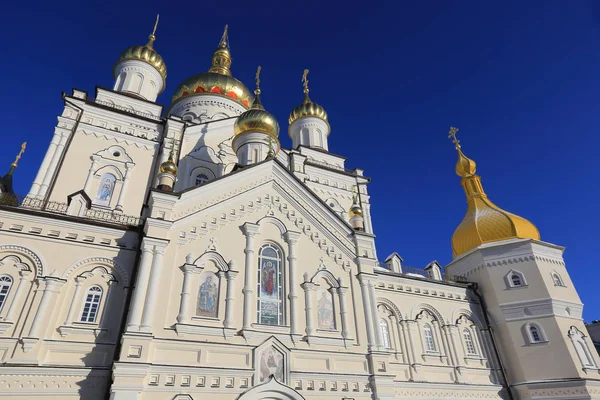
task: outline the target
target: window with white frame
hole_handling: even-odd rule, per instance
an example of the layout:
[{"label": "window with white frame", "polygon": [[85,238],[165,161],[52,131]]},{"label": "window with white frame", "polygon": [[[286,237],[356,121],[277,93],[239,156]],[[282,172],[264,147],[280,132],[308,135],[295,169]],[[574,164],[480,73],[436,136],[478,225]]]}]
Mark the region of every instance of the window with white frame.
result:
[{"label": "window with white frame", "polygon": [[559,286],[563,287],[565,286],[563,281],[559,274],[557,272],[553,272],[552,274],[552,278],[555,286]]},{"label": "window with white frame", "polygon": [[388,324],[386,320],[382,318],[382,319],[379,320],[379,325],[381,332],[383,342],[383,346],[387,349],[391,348],[391,344],[389,328]]},{"label": "window with white frame", "polygon": [[466,351],[468,355],[473,355],[477,354],[477,353],[473,339],[472,335],[468,328],[463,329],[463,336],[465,344]]},{"label": "window with white frame", "polygon": [[195,185],[202,185],[207,182],[209,181],[209,179],[207,175],[200,173],[202,174],[198,174],[195,179]]},{"label": "window with white frame", "polygon": [[428,352],[434,352],[436,351],[436,347],[431,326],[429,324],[425,324],[423,328],[424,339],[425,343],[425,347]]},{"label": "window with white frame", "polygon": [[12,285],[13,281],[11,277],[6,275],[2,275],[4,276],[0,276],[0,310],[2,310],[4,303],[5,303]]},{"label": "window with white frame", "polygon": [[544,343],[548,341],[543,330],[540,324],[532,322],[524,325],[524,332],[527,338],[528,344]]},{"label": "window with white frame", "polygon": [[259,251],[259,263],[257,285],[257,319],[259,324],[276,325],[284,325],[284,305],[283,301],[284,297],[283,288],[282,263],[282,254],[278,247],[270,244],[264,244]]},{"label": "window with white frame", "polygon": [[103,292],[101,287],[97,286],[93,286],[88,289],[86,295],[83,310],[81,315],[80,322],[95,323],[97,319],[98,315]]},{"label": "window with white frame", "polygon": [[528,284],[527,283],[524,276],[521,272],[515,270],[511,270],[505,277],[508,286],[511,288],[526,286]]}]

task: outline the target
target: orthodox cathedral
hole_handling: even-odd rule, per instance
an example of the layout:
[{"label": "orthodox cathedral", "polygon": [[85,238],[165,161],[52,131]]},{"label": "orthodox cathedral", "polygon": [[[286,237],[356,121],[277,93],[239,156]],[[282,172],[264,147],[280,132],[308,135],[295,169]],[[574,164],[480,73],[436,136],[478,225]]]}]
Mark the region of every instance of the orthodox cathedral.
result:
[{"label": "orthodox cathedral", "polygon": [[155,30],[145,45],[126,48],[114,66],[114,88],[97,87],[94,96],[78,89],[63,95],[64,107],[29,193],[14,194],[11,182],[23,149],[0,184],[0,392],[2,399],[222,400],[407,399],[600,399],[600,360],[582,322],[582,303],[564,265],[561,246],[541,241],[537,228],[525,218],[507,212],[490,201],[477,174],[475,162],[464,154],[454,128],[449,132],[459,157],[455,167],[467,199],[466,215],[452,237],[453,260],[444,267],[433,261],[422,270],[406,267],[397,253],[378,259],[371,215],[370,180],[361,169],[346,169],[345,158],[329,151],[328,140],[331,128],[326,111],[309,97],[307,70],[303,75],[304,97],[290,113],[287,129],[293,147],[280,148],[280,124],[268,111],[268,102],[261,99],[259,67],[254,91],[232,76],[232,63],[226,28],[207,71],[191,76],[175,88],[167,110],[155,100],[166,88],[167,66],[154,47]]}]

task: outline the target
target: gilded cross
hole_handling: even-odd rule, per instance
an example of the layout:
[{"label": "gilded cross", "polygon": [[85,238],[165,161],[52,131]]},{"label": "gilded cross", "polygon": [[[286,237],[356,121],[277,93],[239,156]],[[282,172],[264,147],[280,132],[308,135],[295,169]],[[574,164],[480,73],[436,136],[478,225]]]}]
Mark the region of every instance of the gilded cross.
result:
[{"label": "gilded cross", "polygon": [[157,15],[154,27],[152,33],[153,37],[155,35],[157,28],[159,20],[159,14],[157,14]]},{"label": "gilded cross", "polygon": [[12,164],[13,167],[17,167],[18,162],[22,156],[26,148],[26,142],[25,142],[21,145],[21,149],[20,151],[16,157],[13,163]]},{"label": "gilded cross", "polygon": [[256,86],[257,90],[260,90],[260,78],[261,66],[258,66],[257,71],[255,76]]},{"label": "gilded cross", "polygon": [[461,142],[457,139],[456,135],[459,129],[455,127],[450,127],[449,134],[448,138],[451,138],[453,143],[454,143],[457,150],[461,148],[460,143]]},{"label": "gilded cross", "polygon": [[307,70],[306,68],[303,73],[302,80],[304,88],[304,92],[307,93],[308,93],[309,89],[308,88],[308,81],[307,76],[309,72],[308,68]]},{"label": "gilded cross", "polygon": [[227,38],[228,30],[228,26],[226,23],[224,30],[220,43],[221,48],[222,47],[226,47],[227,45]]}]

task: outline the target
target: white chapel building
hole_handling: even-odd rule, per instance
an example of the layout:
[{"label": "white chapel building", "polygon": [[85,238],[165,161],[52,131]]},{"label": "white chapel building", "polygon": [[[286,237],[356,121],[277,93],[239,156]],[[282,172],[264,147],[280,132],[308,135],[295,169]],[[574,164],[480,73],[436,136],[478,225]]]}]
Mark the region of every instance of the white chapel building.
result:
[{"label": "white chapel building", "polygon": [[492,204],[484,191],[473,160],[464,154],[453,127],[450,132],[458,154],[456,169],[467,198],[466,215],[452,237],[453,261],[444,267],[434,261],[421,270],[406,267],[397,253],[378,259],[371,217],[370,179],[359,169],[345,169],[345,158],[329,151],[328,140],[331,128],[325,109],[311,100],[305,70],[303,99],[291,112],[286,128],[293,147],[280,148],[280,124],[268,111],[272,98],[267,92],[261,98],[259,72],[254,91],[234,77],[226,29],[207,71],[192,76],[175,88],[167,110],[155,100],[166,88],[167,66],[154,47],[154,31],[146,45],[130,47],[122,53],[113,70],[114,88],[97,88],[93,96],[79,89],[63,96],[64,108],[29,193],[15,194],[11,184],[19,156],[0,182],[0,399],[222,400],[521,399],[600,399],[600,361],[582,321],[582,304],[565,266],[562,247],[542,241],[535,225]]}]

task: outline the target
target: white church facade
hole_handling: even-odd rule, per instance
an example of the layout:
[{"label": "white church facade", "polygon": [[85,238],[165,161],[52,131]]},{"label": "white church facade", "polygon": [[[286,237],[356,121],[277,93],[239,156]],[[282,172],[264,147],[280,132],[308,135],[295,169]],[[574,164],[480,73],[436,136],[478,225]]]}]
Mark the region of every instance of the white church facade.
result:
[{"label": "white church facade", "polygon": [[304,72],[304,101],[291,112],[287,127],[293,148],[280,148],[278,122],[268,111],[269,95],[261,97],[259,72],[254,93],[233,77],[226,30],[207,70],[191,77],[176,88],[168,110],[155,102],[166,86],[166,65],[154,48],[154,31],[146,45],[125,49],[114,68],[114,89],[97,88],[94,97],[79,89],[63,96],[65,106],[28,195],[14,195],[11,184],[19,156],[0,183],[0,398],[5,399],[220,400],[299,399],[600,399],[600,361],[582,321],[583,306],[562,259],[563,247],[542,241],[535,225],[494,205],[485,194],[473,160],[465,157],[453,127],[450,132],[458,154],[456,169],[467,197],[467,213],[452,239],[453,261],[443,267],[434,261],[421,270],[406,267],[398,253],[379,261],[370,210],[369,179],[361,169],[346,170],[345,158],[329,152],[328,139],[331,128],[324,108],[311,101]]}]

